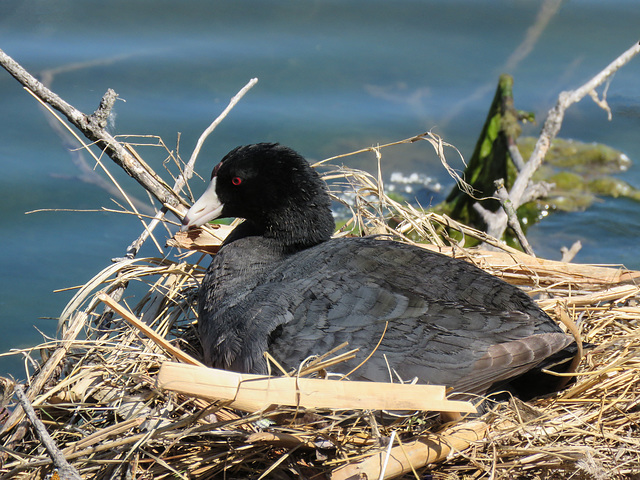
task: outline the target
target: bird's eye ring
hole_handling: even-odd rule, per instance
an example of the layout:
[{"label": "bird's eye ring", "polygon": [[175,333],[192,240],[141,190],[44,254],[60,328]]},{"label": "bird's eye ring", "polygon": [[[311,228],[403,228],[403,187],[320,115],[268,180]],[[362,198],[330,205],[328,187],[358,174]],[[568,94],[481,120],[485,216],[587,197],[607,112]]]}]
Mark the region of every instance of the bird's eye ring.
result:
[{"label": "bird's eye ring", "polygon": [[232,180],[232,184],[236,186],[240,185],[242,183],[242,179],[239,177],[233,177]]}]

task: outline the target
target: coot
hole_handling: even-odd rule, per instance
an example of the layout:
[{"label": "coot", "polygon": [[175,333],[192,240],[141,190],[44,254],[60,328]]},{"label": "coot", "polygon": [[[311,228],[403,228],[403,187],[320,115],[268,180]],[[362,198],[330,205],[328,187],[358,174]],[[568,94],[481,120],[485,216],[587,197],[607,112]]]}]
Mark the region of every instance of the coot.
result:
[{"label": "coot", "polygon": [[291,149],[272,142],[236,147],[214,169],[210,184],[182,221],[187,229],[220,217],[239,217],[245,219],[230,235],[209,266],[199,291],[199,331],[204,350],[205,363],[213,367],[248,373],[267,374],[268,368],[263,352],[268,351],[282,366],[296,367],[311,354],[322,354],[347,340],[351,348],[361,348],[356,359],[336,366],[335,371],[347,373],[374,351],[373,355],[349,377],[360,380],[385,381],[412,380],[415,376],[420,382],[450,386],[459,392],[485,394],[489,388],[521,375],[573,342],[524,292],[466,262],[380,237],[331,238],[335,227],[326,185],[303,157]]}]

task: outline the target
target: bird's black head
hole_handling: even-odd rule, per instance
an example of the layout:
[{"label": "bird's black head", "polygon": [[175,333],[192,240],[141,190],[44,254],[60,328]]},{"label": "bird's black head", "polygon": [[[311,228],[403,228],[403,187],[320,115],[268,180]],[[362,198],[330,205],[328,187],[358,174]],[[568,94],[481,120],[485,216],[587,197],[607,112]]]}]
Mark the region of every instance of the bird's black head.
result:
[{"label": "bird's black head", "polygon": [[303,157],[290,148],[275,143],[260,143],[236,148],[227,154],[213,170],[211,182],[205,193],[192,207],[183,221],[187,227],[197,226],[218,217],[241,217],[251,222],[252,230],[263,236],[279,239],[288,247],[297,248],[310,246],[330,238],[335,226],[330,209],[330,202],[325,183]]}]

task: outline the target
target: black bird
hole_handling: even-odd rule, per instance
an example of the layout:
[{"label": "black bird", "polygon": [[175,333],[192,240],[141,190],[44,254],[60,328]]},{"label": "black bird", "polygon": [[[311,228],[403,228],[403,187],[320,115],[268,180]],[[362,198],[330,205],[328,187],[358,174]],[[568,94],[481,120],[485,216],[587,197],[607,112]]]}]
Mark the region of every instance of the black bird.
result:
[{"label": "black bird", "polygon": [[271,142],[238,147],[226,155],[213,171],[210,185],[182,221],[187,229],[220,217],[238,217],[246,219],[227,238],[206,272],[199,293],[199,331],[206,365],[246,373],[267,374],[266,350],[283,366],[296,367],[311,354],[322,354],[348,340],[350,348],[361,348],[356,359],[334,367],[341,373],[347,373],[375,349],[370,359],[349,377],[357,380],[388,381],[409,380],[417,377],[420,382],[450,386],[459,392],[485,394],[491,387],[523,374],[573,342],[524,292],[466,262],[413,246],[377,237],[331,238],[335,227],[326,185],[304,158],[291,149]]}]

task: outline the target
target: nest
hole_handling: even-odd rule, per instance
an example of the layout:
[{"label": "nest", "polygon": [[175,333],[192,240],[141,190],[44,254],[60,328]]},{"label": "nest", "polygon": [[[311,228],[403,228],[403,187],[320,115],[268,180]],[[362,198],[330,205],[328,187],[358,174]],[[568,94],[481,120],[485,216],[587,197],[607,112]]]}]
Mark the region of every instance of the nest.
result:
[{"label": "nest", "polygon": [[[278,406],[248,414],[236,410],[223,402],[208,401],[157,388],[156,377],[163,362],[177,359],[161,338],[197,360],[200,355],[194,301],[209,255],[191,252],[187,256],[122,259],[101,271],[77,292],[60,316],[60,337],[15,354],[27,355],[37,367],[29,377],[26,395],[64,459],[84,478],[106,479],[313,478],[534,478],[599,479],[640,477],[640,347],[637,273],[614,267],[576,265],[533,258],[501,245],[498,241],[445,217],[395,202],[386,195],[379,177],[340,167],[325,173],[333,189],[354,191],[353,216],[338,233],[383,233],[455,256],[459,256],[535,295],[543,309],[590,345],[577,368],[574,382],[560,392],[525,403],[513,398],[496,404],[482,415],[445,424],[440,416],[425,411],[406,415],[358,410],[325,410]],[[4,388],[1,478],[34,479],[64,477],[24,414],[22,405],[10,403],[13,381],[5,379]],[[149,336],[102,302],[106,294],[154,332]],[[451,228],[484,242],[485,249],[468,249],[448,236]],[[490,244],[502,250],[488,250]]]}]

